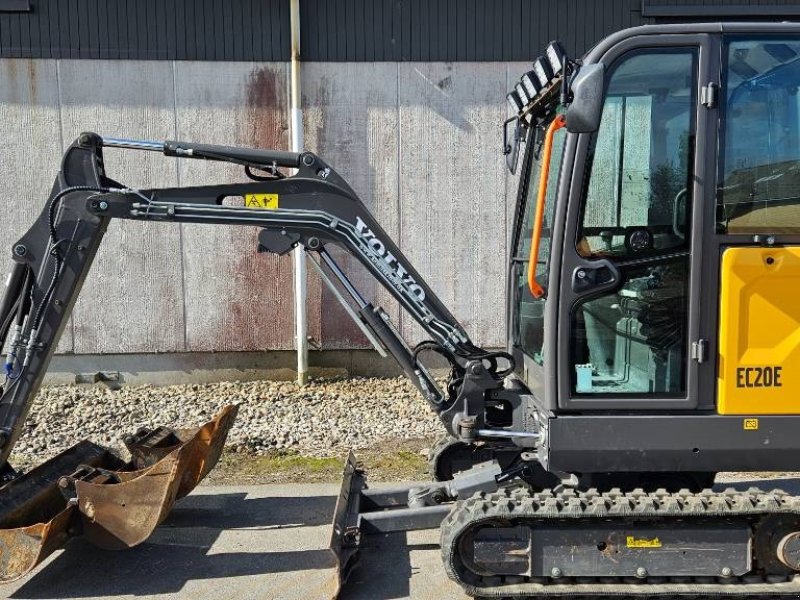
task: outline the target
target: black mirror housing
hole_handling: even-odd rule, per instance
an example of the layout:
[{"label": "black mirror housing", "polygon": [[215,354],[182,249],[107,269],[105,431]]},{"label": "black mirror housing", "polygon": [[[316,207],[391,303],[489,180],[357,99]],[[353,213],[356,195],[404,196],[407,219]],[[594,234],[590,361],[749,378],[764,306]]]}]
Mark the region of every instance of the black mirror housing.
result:
[{"label": "black mirror housing", "polygon": [[566,129],[572,133],[590,133],[599,130],[603,107],[604,77],[604,67],[601,63],[582,66],[573,79],[571,87],[573,99],[566,112]]}]

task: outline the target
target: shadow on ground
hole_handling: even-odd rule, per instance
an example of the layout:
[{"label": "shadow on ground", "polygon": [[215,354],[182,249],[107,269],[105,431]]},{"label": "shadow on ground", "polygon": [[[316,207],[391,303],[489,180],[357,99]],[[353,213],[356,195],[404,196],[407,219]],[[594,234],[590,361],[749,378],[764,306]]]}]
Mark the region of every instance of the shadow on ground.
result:
[{"label": "shadow on ground", "polygon": [[50,599],[59,598],[106,597],[128,595],[143,596],[179,592],[188,581],[307,570],[334,569],[333,555],[326,549],[267,552],[250,551],[208,552],[224,530],[260,530],[310,527],[330,524],[336,499],[332,496],[308,497],[249,498],[243,493],[190,496],[180,502],[169,517],[147,542],[132,549],[114,552],[100,549],[79,538],[72,540],[63,553],[42,568],[28,581],[12,594],[10,598]]},{"label": "shadow on ground", "polygon": [[[412,566],[411,551],[436,550],[438,555],[439,544],[411,544],[404,532],[365,538],[358,563],[350,575],[337,600],[396,600],[411,597],[410,579],[419,570]],[[376,577],[380,578],[376,585]],[[440,575],[444,577],[443,571]]]}]

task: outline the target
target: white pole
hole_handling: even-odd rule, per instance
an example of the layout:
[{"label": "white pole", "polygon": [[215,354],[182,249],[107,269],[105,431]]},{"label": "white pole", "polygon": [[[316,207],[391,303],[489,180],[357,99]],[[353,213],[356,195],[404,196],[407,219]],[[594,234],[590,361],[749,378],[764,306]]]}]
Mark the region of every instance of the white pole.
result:
[{"label": "white pole", "polygon": [[[307,283],[306,259],[304,249],[299,245],[293,252],[294,274],[295,326],[297,356],[297,381],[300,386],[307,384],[308,370],[308,349],[306,301],[307,293],[306,287]],[[291,46],[290,118],[291,136],[291,150],[295,152],[303,152],[303,127],[301,105],[300,78],[300,21],[299,0],[290,0]]]}]

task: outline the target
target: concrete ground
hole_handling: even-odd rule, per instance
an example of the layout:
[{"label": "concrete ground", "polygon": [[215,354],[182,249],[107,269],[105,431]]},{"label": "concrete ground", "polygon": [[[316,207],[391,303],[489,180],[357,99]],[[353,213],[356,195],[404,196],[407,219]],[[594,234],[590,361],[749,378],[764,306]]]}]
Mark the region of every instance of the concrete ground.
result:
[{"label": "concrete ground", "polygon": [[[338,484],[306,484],[302,485],[202,486],[178,503],[167,520],[146,543],[130,550],[118,552],[103,551],[78,538],[55,554],[22,581],[0,586],[0,598],[28,599],[201,600],[329,600],[337,582],[333,559],[329,549],[332,513],[339,490]],[[439,557],[437,530],[369,538],[360,563],[340,594],[340,600],[421,599],[463,598],[458,587],[444,577]]]},{"label": "concrete ground", "polygon": [[[106,552],[76,539],[21,581],[0,587],[0,597],[16,599],[88,600],[106,598],[117,600],[175,599],[212,600],[321,600],[330,598],[335,585],[334,563],[328,549],[331,516],[339,485],[329,484],[228,486],[202,486],[179,503],[168,519],[145,544],[124,552]],[[461,599],[467,597],[444,576],[438,549],[438,530],[366,538],[360,563],[340,593],[340,600],[422,600]],[[758,485],[782,488],[791,493],[800,493],[800,479],[779,479],[768,483],[752,480],[735,482],[737,489]]]}]

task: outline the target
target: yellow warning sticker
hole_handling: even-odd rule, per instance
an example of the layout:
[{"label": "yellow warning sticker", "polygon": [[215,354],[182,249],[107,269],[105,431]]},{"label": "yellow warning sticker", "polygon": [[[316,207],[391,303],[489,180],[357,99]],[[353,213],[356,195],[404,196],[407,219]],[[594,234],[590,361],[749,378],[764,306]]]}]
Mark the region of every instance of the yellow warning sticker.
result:
[{"label": "yellow warning sticker", "polygon": [[652,539],[642,538],[637,538],[634,536],[626,536],[626,546],[629,548],[661,548],[662,544],[661,540],[657,537]]},{"label": "yellow warning sticker", "polygon": [[245,208],[271,209],[275,209],[279,208],[279,194],[247,194],[245,197]]},{"label": "yellow warning sticker", "polygon": [[743,422],[743,430],[749,430],[754,431],[759,429],[759,419],[755,418],[745,418]]}]

